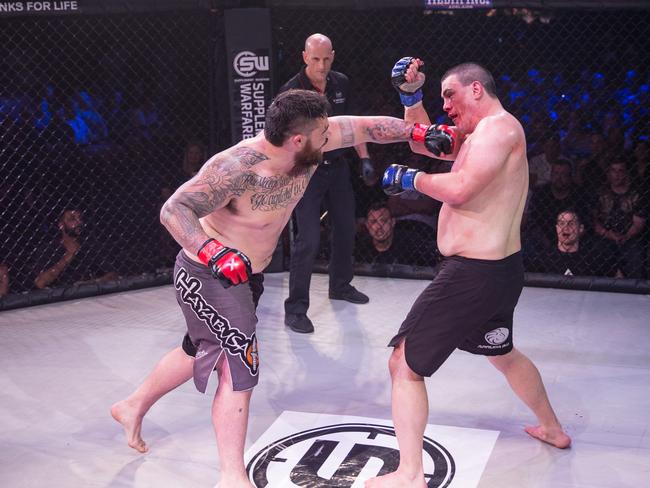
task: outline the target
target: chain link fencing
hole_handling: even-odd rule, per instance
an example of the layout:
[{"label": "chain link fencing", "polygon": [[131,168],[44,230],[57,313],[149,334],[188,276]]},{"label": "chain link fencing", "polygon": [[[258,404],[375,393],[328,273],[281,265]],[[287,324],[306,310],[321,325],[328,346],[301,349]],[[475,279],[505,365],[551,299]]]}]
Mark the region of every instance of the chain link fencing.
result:
[{"label": "chain link fencing", "polygon": [[222,129],[213,107],[212,87],[214,44],[217,22],[207,11],[0,19],[0,256],[5,294],[22,294],[44,288],[50,290],[109,282],[144,275],[156,276],[157,271],[171,267],[178,247],[158,222],[158,211],[165,199],[203,163]]},{"label": "chain link fencing", "polygon": [[[180,12],[0,18],[0,295],[34,295],[41,287],[65,299],[65,291],[86,283],[118,283],[144,276],[167,280],[178,247],[158,221],[160,204],[210,156],[230,143],[222,11],[209,10]],[[648,144],[650,11],[530,10],[505,8],[491,10],[431,11],[411,8],[378,10],[286,8],[271,9],[277,84],[282,84],[300,69],[305,37],[318,31],[332,38],[337,56],[333,68],[351,77],[355,113],[403,116],[402,108],[388,78],[394,61],[409,54],[426,62],[425,105],[433,122],[447,122],[439,97],[439,77],[447,68],[464,61],[482,62],[493,74],[504,107],[518,117],[526,130],[532,185],[523,228],[524,255],[528,272],[648,279]],[[363,179],[356,156],[351,156],[357,202],[358,235],[355,256],[357,272],[394,276],[430,276],[440,258],[434,243],[440,203],[417,194],[386,199],[377,183],[385,166],[396,161],[432,172],[448,172],[450,164],[411,154],[406,144],[370,146],[375,173]],[[384,211],[396,218],[392,254],[377,251],[370,229]],[[326,266],[328,254],[328,217],[324,217],[320,266]],[[563,252],[576,235],[580,242],[578,253]],[[559,213],[572,208],[576,214]]]},{"label": "chain link fencing", "polygon": [[[530,192],[523,225],[523,248],[527,271],[563,275],[648,279],[648,202],[650,195],[648,164],[650,62],[648,11],[532,10],[510,8],[488,10],[425,11],[421,9],[353,10],[337,11],[276,9],[272,15],[280,80],[286,80],[300,68],[304,39],[313,32],[322,32],[332,39],[336,55],[333,69],[348,74],[354,87],[353,98],[357,113],[403,116],[403,110],[388,77],[393,63],[405,55],[424,59],[427,78],[423,101],[433,123],[448,123],[440,98],[440,76],[449,68],[466,60],[481,63],[493,73],[502,104],[521,121],[526,131],[530,169]],[[449,164],[411,154],[407,144],[370,147],[377,176],[365,179],[357,161],[355,183],[359,224],[356,257],[358,271],[385,274],[420,275],[422,264],[438,262],[437,250],[426,244],[434,240],[440,204],[422,195],[410,194],[386,198],[379,188],[378,177],[389,163],[403,163],[431,172],[449,171]],[[373,241],[373,225],[385,211],[395,217],[393,252],[379,252]],[[321,265],[326,264],[328,242],[324,239]],[[388,210],[377,210],[382,200]]]}]

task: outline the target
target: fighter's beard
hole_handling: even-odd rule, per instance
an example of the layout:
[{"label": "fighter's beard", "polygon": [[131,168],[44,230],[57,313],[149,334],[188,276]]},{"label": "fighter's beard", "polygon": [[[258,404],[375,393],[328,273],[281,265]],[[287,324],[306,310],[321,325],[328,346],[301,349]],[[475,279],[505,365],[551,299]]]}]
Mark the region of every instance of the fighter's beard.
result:
[{"label": "fighter's beard", "polygon": [[323,162],[323,152],[319,149],[314,149],[309,141],[302,150],[295,154],[294,159],[294,166],[290,173],[290,176],[301,174],[306,170]]}]

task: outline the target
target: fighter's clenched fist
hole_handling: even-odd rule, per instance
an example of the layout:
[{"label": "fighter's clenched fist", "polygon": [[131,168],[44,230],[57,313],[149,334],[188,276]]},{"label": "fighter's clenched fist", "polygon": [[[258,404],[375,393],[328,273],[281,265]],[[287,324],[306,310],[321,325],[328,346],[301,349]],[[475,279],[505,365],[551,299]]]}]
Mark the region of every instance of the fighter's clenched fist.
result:
[{"label": "fighter's clenched fist", "polygon": [[425,80],[425,76],[423,72],[424,62],[417,58],[409,57],[404,57],[397,61],[391,70],[391,83],[399,92],[401,101],[403,105],[409,107],[421,101],[422,99],[422,92],[421,88]]},{"label": "fighter's clenched fist", "polygon": [[242,283],[247,282],[252,272],[252,267],[249,258],[239,250],[223,246],[217,239],[210,238],[202,245],[197,254],[199,258],[205,265],[209,267],[214,278],[218,279],[225,288]]}]

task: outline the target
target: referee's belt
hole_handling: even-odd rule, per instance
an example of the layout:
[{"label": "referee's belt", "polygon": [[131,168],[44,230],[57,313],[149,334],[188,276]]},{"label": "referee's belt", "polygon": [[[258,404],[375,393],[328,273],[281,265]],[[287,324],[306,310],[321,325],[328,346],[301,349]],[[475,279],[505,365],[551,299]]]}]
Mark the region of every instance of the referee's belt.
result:
[{"label": "referee's belt", "polygon": [[339,157],[335,157],[333,158],[325,159],[320,163],[323,165],[328,166],[333,165],[337,163],[343,163],[347,160],[344,158]]}]

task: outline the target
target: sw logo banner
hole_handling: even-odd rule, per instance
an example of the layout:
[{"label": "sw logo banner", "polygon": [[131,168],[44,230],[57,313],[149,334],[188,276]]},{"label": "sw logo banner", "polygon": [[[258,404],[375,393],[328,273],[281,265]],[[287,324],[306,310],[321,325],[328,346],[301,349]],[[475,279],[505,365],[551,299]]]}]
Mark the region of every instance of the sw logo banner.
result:
[{"label": "sw logo banner", "polygon": [[[257,488],[290,488],[295,487],[362,488],[366,479],[394,471],[399,464],[399,454],[394,430],[391,421],[381,419],[285,411],[280,416],[247,452],[246,459],[249,478]],[[495,431],[427,425],[422,451],[427,488],[473,488],[477,486],[498,435]]]}]

